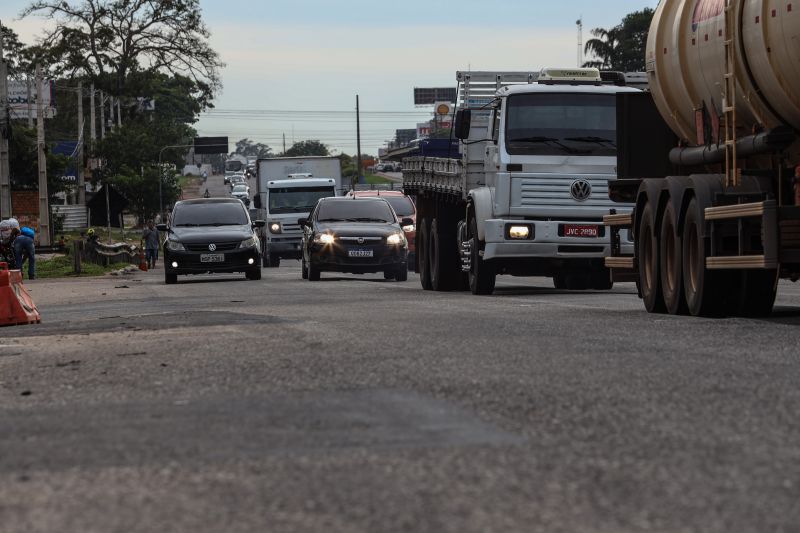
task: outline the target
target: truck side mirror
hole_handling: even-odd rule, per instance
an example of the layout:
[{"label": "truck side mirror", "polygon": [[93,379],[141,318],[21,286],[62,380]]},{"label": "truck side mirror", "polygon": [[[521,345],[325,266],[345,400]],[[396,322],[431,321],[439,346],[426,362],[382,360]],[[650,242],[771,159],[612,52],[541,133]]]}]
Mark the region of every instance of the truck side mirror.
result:
[{"label": "truck side mirror", "polygon": [[262,205],[261,204],[261,200],[260,195],[255,195],[253,199],[253,204],[255,208],[260,209],[261,209]]},{"label": "truck side mirror", "polygon": [[462,140],[468,139],[471,125],[471,109],[461,109],[456,112],[454,128],[454,136],[459,139]]}]

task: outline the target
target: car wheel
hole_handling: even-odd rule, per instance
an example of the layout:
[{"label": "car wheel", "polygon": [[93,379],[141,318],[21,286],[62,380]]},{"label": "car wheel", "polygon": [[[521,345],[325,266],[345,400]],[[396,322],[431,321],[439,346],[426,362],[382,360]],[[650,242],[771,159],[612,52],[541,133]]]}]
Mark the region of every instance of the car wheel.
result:
[{"label": "car wheel", "polygon": [[406,267],[402,267],[396,272],[395,279],[395,280],[399,282],[403,282],[407,281],[408,277],[408,268]]},{"label": "car wheel", "polygon": [[383,272],[383,276],[385,280],[390,280],[395,278],[396,276],[396,272],[391,270],[387,270]]},{"label": "car wheel", "polygon": [[176,284],[177,282],[177,274],[173,274],[167,273],[165,271],[165,284]]},{"label": "car wheel", "polygon": [[320,281],[321,275],[319,269],[313,265],[310,261],[307,265],[307,273],[309,281]]},{"label": "car wheel", "polygon": [[301,278],[305,280],[309,279],[308,278],[308,268],[304,257],[301,260]]},{"label": "car wheel", "polygon": [[261,279],[262,274],[260,268],[255,268],[246,272],[246,279],[256,281]]}]

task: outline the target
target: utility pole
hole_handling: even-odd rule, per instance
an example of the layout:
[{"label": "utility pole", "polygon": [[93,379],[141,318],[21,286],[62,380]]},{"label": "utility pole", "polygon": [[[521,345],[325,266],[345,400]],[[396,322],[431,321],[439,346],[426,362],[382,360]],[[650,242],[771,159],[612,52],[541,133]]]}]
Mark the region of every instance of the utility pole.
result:
[{"label": "utility pole", "polygon": [[114,131],[114,97],[110,94],[108,98],[109,102],[109,131],[112,132]]},{"label": "utility pole", "polygon": [[581,17],[576,21],[578,37],[578,48],[577,52],[578,62],[577,66],[578,68],[582,67],[584,62],[583,39],[583,29],[582,14]]},{"label": "utility pole", "polygon": [[117,113],[117,127],[121,128],[122,124],[121,112],[121,108],[120,99],[118,98],[116,99]]},{"label": "utility pole", "polygon": [[37,63],[36,70],[36,79],[37,99],[36,103],[37,113],[37,141],[38,163],[39,191],[39,244],[43,246],[49,246],[51,243],[50,231],[48,191],[45,149],[44,114],[42,88],[42,80],[41,67]]},{"label": "utility pole", "polygon": [[83,166],[85,133],[84,123],[83,102],[83,85],[79,80],[77,89],[78,97],[78,144],[76,154],[76,172],[78,195],[77,201],[78,205],[85,205],[85,190]]},{"label": "utility pole", "polygon": [[10,183],[9,152],[8,134],[10,131],[10,125],[7,96],[8,95],[7,84],[7,66],[4,59],[3,50],[3,37],[2,24],[0,24],[0,218],[5,218],[10,217],[12,213]]},{"label": "utility pole", "polygon": [[33,95],[31,79],[29,73],[26,77],[27,83],[27,120],[28,128],[32,129],[34,125],[33,108]]},{"label": "utility pole", "polygon": [[96,119],[95,100],[95,86],[93,82],[90,87],[90,136],[92,147],[96,141],[97,137]]},{"label": "utility pole", "polygon": [[100,111],[101,139],[104,139],[106,135],[105,106],[105,96],[103,91],[101,89],[100,94]]},{"label": "utility pole", "polygon": [[358,183],[362,183],[362,167],[361,148],[360,125],[360,114],[359,99],[359,95],[356,95],[356,108],[357,130],[357,175]]},{"label": "utility pole", "polygon": [[283,134],[283,153],[284,157],[286,153],[286,137],[284,132]]}]

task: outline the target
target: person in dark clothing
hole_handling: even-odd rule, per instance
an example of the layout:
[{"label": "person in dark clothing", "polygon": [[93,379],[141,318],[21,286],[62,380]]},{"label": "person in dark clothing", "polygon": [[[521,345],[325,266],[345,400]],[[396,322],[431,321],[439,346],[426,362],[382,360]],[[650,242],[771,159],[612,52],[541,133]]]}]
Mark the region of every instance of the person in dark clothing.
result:
[{"label": "person in dark clothing", "polygon": [[24,266],[26,259],[28,262],[28,276],[29,280],[35,280],[35,258],[34,231],[26,227],[13,239],[13,248],[16,262],[16,266],[20,271],[24,271]]},{"label": "person in dark clothing", "polygon": [[154,223],[151,219],[147,224],[147,226],[143,231],[142,237],[144,244],[147,264],[149,269],[155,268],[158,256],[158,251],[160,243],[159,232],[155,227]]}]

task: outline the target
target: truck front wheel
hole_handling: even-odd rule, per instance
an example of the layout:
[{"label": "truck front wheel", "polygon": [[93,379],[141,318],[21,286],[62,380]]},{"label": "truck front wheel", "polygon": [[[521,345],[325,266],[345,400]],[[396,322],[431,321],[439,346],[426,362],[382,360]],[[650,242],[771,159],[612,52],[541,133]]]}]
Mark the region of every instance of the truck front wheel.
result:
[{"label": "truck front wheel", "polygon": [[484,260],[481,253],[485,248],[485,243],[478,238],[477,220],[473,217],[470,221],[471,249],[471,257],[469,277],[469,284],[472,294],[477,295],[491,295],[494,291],[496,280],[496,272],[493,264]]},{"label": "truck front wheel", "polygon": [[661,288],[659,268],[659,243],[655,231],[655,215],[653,205],[648,201],[643,209],[637,234],[637,251],[640,283],[642,297],[646,310],[651,313],[663,313],[665,309]]},{"label": "truck front wheel", "polygon": [[429,239],[428,222],[429,218],[422,218],[418,224],[416,249],[418,266],[418,271],[421,285],[424,290],[432,290],[431,280],[430,263],[428,259]]}]

